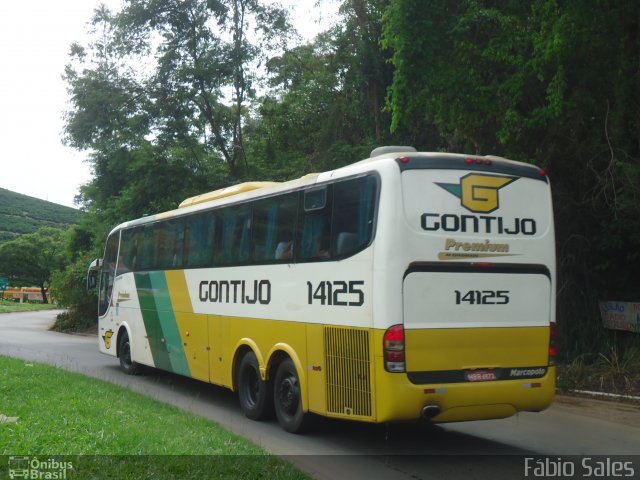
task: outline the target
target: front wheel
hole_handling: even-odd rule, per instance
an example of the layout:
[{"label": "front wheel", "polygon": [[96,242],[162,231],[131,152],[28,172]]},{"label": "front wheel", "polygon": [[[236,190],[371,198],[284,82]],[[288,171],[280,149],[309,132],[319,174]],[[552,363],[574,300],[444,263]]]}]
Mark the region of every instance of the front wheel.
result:
[{"label": "front wheel", "polygon": [[131,347],[128,332],[124,331],[120,336],[118,343],[118,349],[120,364],[122,371],[129,375],[135,375],[141,372],[142,367],[139,363],[132,361],[131,352]]},{"label": "front wheel", "polygon": [[304,412],[302,406],[302,400],[301,389],[298,375],[294,363],[290,358],[286,358],[278,366],[274,382],[274,405],[277,418],[282,428],[286,431],[292,433],[300,433],[308,428],[310,420],[310,414]]},{"label": "front wheel", "polygon": [[262,380],[257,359],[254,352],[250,351],[243,356],[238,366],[237,381],[238,394],[242,410],[249,419],[256,420],[260,420],[271,417],[273,412],[273,395],[270,382],[266,382]]}]

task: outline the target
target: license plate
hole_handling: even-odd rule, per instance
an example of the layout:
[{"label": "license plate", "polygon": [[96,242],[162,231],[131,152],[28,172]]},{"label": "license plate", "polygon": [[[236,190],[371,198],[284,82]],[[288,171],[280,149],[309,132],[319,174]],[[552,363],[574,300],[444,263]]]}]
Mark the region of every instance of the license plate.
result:
[{"label": "license plate", "polygon": [[492,381],[497,380],[497,376],[494,369],[476,369],[474,370],[470,370],[466,372],[466,377],[467,381],[471,382],[475,382]]}]

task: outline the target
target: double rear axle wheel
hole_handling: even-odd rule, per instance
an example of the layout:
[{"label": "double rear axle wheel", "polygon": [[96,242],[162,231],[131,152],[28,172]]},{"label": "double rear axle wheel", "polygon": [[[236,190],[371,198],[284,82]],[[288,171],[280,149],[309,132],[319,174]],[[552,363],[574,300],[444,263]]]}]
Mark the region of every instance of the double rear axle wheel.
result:
[{"label": "double rear axle wheel", "polygon": [[302,397],[298,373],[292,360],[288,357],[278,364],[273,381],[265,381],[261,378],[258,361],[254,353],[250,351],[244,355],[239,364],[237,375],[237,385],[241,408],[247,417],[254,420],[262,420],[272,417],[274,412],[283,429],[292,433],[300,433],[308,427],[310,414],[304,412],[302,406]]}]

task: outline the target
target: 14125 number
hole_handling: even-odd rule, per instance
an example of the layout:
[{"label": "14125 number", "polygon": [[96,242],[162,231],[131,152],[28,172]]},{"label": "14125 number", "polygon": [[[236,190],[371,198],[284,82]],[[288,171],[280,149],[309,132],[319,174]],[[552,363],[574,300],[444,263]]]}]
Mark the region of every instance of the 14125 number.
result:
[{"label": "14125 number", "polygon": [[308,291],[308,303],[311,304],[318,302],[322,305],[347,306],[362,306],[364,303],[364,291],[360,287],[364,285],[364,281],[322,281],[314,288],[312,282],[307,281]]},{"label": "14125 number", "polygon": [[508,304],[510,300],[509,295],[510,292],[506,290],[471,290],[465,293],[455,289],[455,303],[458,305],[462,304],[477,305],[503,305]]}]

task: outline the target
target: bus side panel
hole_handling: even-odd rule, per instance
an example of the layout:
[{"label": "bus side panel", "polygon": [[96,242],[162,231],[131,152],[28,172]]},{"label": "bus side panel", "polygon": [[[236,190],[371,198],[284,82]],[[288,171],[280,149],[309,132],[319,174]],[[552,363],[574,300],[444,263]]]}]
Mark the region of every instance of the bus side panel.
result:
[{"label": "bus side panel", "polygon": [[308,367],[307,368],[308,380],[308,392],[315,392],[309,396],[309,410],[322,415],[326,414],[326,390],[325,386],[326,376],[325,360],[324,343],[324,329],[322,325],[315,324],[306,326]]},{"label": "bus side panel", "polygon": [[[142,274],[134,274],[136,288],[140,304],[140,310],[146,334],[150,347],[153,358],[153,366],[162,370],[173,371],[169,357],[169,353],[165,345],[160,324],[160,315],[155,302],[153,289],[150,275],[146,273]],[[132,358],[136,361],[135,351],[132,351]]]},{"label": "bus side panel", "polygon": [[210,381],[209,360],[209,331],[207,315],[194,314],[183,270],[165,271],[166,281],[175,318],[177,329],[179,333],[189,371],[193,378],[206,381]]},{"label": "bus side panel", "polygon": [[210,382],[224,387],[232,388],[233,384],[232,378],[233,370],[233,355],[231,343],[229,339],[229,317],[214,315],[207,315],[208,323],[208,335],[210,347],[209,357],[210,375]]},{"label": "bus side panel", "polygon": [[112,355],[117,355],[117,345],[119,341],[119,333],[122,326],[126,326],[130,339],[133,357],[136,362],[146,365],[155,366],[149,336],[144,323],[140,308],[140,301],[132,274],[125,274],[115,279],[111,301],[105,316],[99,319],[100,352]]},{"label": "bus side panel", "polygon": [[209,333],[207,316],[197,314],[175,311],[175,318],[181,337],[185,359],[188,365],[190,376],[196,379],[206,381],[210,381],[209,362]]}]

